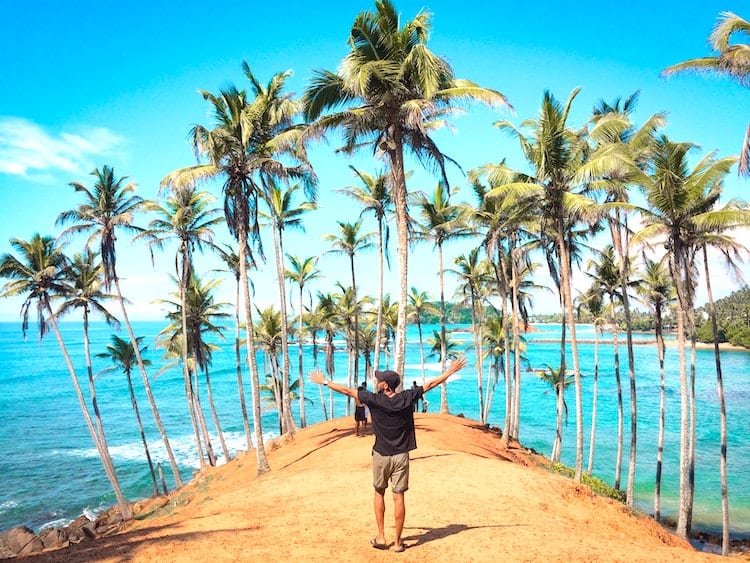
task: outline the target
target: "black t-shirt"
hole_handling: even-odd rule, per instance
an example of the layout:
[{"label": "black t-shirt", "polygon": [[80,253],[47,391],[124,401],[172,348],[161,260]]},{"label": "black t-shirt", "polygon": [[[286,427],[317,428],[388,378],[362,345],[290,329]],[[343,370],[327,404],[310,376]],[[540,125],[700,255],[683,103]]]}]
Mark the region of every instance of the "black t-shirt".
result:
[{"label": "black t-shirt", "polygon": [[413,404],[423,396],[423,387],[417,386],[389,397],[383,392],[373,393],[366,390],[359,390],[358,395],[360,401],[369,407],[376,439],[373,449],[382,455],[393,455],[410,451],[417,448],[413,415]]}]

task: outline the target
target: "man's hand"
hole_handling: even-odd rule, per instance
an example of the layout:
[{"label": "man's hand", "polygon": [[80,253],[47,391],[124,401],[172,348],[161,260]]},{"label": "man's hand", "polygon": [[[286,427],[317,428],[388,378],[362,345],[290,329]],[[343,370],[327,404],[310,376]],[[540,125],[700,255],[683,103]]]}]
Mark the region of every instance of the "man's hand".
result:
[{"label": "man's hand", "polygon": [[460,356],[452,361],[448,368],[452,373],[454,373],[460,370],[466,366],[466,360],[465,356]]},{"label": "man's hand", "polygon": [[320,369],[315,369],[309,372],[309,378],[313,383],[322,384],[326,381],[325,377],[323,373]]}]

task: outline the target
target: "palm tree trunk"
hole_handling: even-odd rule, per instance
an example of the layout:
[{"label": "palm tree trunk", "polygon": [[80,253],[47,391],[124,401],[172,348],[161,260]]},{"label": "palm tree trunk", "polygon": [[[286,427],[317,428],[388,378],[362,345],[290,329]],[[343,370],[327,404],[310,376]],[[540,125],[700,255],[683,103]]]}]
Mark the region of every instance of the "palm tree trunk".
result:
[{"label": "palm tree trunk", "polygon": [[563,432],[564,388],[565,370],[563,366],[558,374],[559,380],[555,385],[556,399],[556,429],[551,458],[552,463],[559,463],[561,455]]},{"label": "palm tree trunk", "polygon": [[[359,316],[359,306],[357,296],[357,289],[354,264],[354,254],[350,253],[350,267],[352,283],[352,298],[354,309],[354,325],[353,329],[354,333],[353,346],[353,387],[358,387],[359,369],[359,358],[360,348],[359,335],[360,331]],[[403,386],[403,376],[401,382]],[[349,404],[349,401],[347,401],[347,408]],[[406,307],[406,303],[404,303],[404,307]],[[403,372],[399,372],[403,375]]]},{"label": "palm tree trunk", "polygon": [[[515,253],[515,237],[513,237],[513,250],[511,250],[511,272],[512,276],[511,285],[511,300],[512,316],[511,323],[513,352],[514,356],[513,367],[513,382],[514,402],[513,411],[514,421],[512,438],[519,440],[520,424],[521,384],[521,346],[519,328],[520,305],[519,300],[519,276]],[[503,299],[504,307],[507,300],[504,295]],[[510,359],[506,352],[506,360]]]},{"label": "palm tree trunk", "polygon": [[247,245],[247,233],[243,227],[238,235],[238,250],[240,269],[240,284],[242,288],[244,308],[246,341],[246,351],[251,377],[253,420],[257,465],[257,473],[261,475],[271,470],[268,461],[263,441],[263,435],[260,399],[260,388],[253,330],[252,305],[247,274],[247,261],[246,257]]},{"label": "palm tree trunk", "polygon": [[720,418],[720,473],[722,504],[722,556],[729,556],[729,534],[730,528],[727,477],[727,421],[719,343],[716,313],[712,292],[708,264],[708,258],[706,246],[704,244],[703,249],[704,264],[708,301],[709,315],[711,320],[717,378],[717,393],[719,402]]},{"label": "palm tree trunk", "polygon": [[49,321],[53,328],[55,335],[64,357],[84,418],[85,422],[103,463],[106,474],[110,482],[116,497],[121,514],[124,520],[128,520],[132,518],[132,510],[130,505],[124,496],[120,487],[108,449],[105,448],[95,429],[89,413],[71,360],[61,334],[54,314],[48,301],[44,300],[44,308],[47,310]]},{"label": "palm tree trunk", "polygon": [[[447,345],[446,320],[444,288],[444,273],[442,243],[438,242],[439,269],[438,273],[439,277],[440,305],[440,320],[441,330],[440,353],[441,371],[445,371],[447,360]],[[447,382],[441,383],[441,399],[440,410],[441,414],[447,414],[449,411],[447,395]]]},{"label": "palm tree trunk", "polygon": [[301,283],[299,287],[299,298],[298,341],[298,377],[299,399],[300,426],[304,429],[306,426],[305,398],[304,387],[303,358],[303,350],[302,346],[303,340],[303,293],[304,283]]},{"label": "palm tree trunk", "polygon": [[87,369],[87,376],[89,387],[90,399],[94,413],[94,418],[96,422],[96,428],[98,437],[102,448],[108,454],[101,459],[106,469],[114,474],[115,470],[109,451],[97,398],[90,352],[88,307],[83,307],[83,334],[84,352]]},{"label": "palm tree trunk", "polygon": [[598,386],[598,350],[599,344],[598,333],[599,335],[598,325],[595,318],[594,323],[594,378],[592,394],[592,403],[591,426],[590,435],[589,456],[587,470],[588,476],[592,475],[594,462],[595,443],[597,416]]},{"label": "palm tree trunk", "polygon": [[[196,404],[197,380],[195,388],[191,382],[190,367],[188,356],[189,354],[189,341],[187,327],[187,298],[186,294],[189,281],[188,274],[188,260],[183,250],[177,255],[182,257],[182,268],[178,267],[176,258],[176,267],[179,279],[181,328],[182,344],[181,348],[182,370],[186,393],[187,404],[195,438],[198,457],[201,469],[205,466],[205,459],[199,429],[201,426],[199,418],[201,414],[196,408]],[[211,457],[209,453],[209,461]]]},{"label": "palm tree trunk", "polygon": [[620,369],[618,331],[615,311],[614,300],[610,295],[611,319],[613,344],[614,366],[616,385],[618,417],[617,448],[615,467],[615,489],[620,489],[622,468],[624,425],[624,413],[621,376]]},{"label": "palm tree trunk", "polygon": [[665,434],[665,427],[666,389],[665,366],[665,344],[663,336],[663,324],[661,307],[657,305],[655,313],[655,331],[656,335],[658,359],[660,368],[660,394],[659,417],[659,427],[657,443],[657,451],[656,472],[654,496],[654,518],[657,522],[661,522],[661,481],[663,466],[663,458]]},{"label": "palm tree trunk", "polygon": [[[564,297],[564,304],[570,329],[570,340],[573,365],[576,405],[576,449],[575,480],[580,481],[582,477],[583,457],[583,411],[582,388],[575,319],[572,301],[570,262],[567,246],[563,237],[558,235],[558,244],[561,260],[562,282]],[[560,233],[565,232],[561,228]]]},{"label": "palm tree trunk", "polygon": [[[394,138],[395,149],[388,151],[392,178],[392,185],[394,205],[397,221],[398,260],[399,266],[399,305],[395,338],[394,363],[396,372],[403,375],[405,360],[408,292],[408,237],[407,192],[403,156],[403,146],[401,138]],[[395,128],[397,135],[399,128]]]},{"label": "palm tree trunk", "polygon": [[231,457],[229,452],[219,420],[213,398],[212,390],[209,373],[207,367],[204,372],[206,381],[206,389],[213,420],[217,433],[225,458],[225,463],[230,461]]},{"label": "palm tree trunk", "polygon": [[[635,481],[637,438],[637,408],[635,366],[632,331],[632,322],[629,304],[627,272],[629,268],[627,217],[624,218],[624,230],[619,221],[619,211],[616,211],[617,221],[610,223],[615,248],[619,258],[619,270],[621,289],[621,297],[626,326],[626,332],[630,394],[630,438],[631,442],[630,447],[628,475],[626,491],[626,504],[633,508],[635,504]],[[626,238],[623,244],[622,235]]]},{"label": "palm tree trunk", "polygon": [[144,447],[144,451],[146,456],[154,489],[155,495],[160,496],[155,470],[148,446],[148,444],[138,406],[137,401],[132,382],[131,374],[129,369],[125,371],[126,375],[131,402],[136,418],[142,442]]},{"label": "palm tree trunk", "polygon": [[170,444],[157,407],[151,388],[137,341],[128,317],[124,299],[121,290],[118,277],[115,274],[113,277],[121,310],[125,324],[136,358],[142,378],[145,391],[150,404],[155,423],[162,439],[170,464],[175,482],[175,486],[178,488],[182,486],[182,481],[173,451]]},{"label": "palm tree trunk", "polygon": [[422,385],[424,386],[426,382],[425,363],[425,359],[422,328],[419,312],[417,312],[417,324],[419,340],[420,352],[421,369],[422,377]]},{"label": "palm tree trunk", "polygon": [[234,344],[239,401],[241,409],[243,426],[246,439],[246,446],[248,453],[252,448],[252,441],[246,404],[245,393],[242,374],[241,349],[240,324],[240,282],[239,277],[236,281],[235,298],[235,340]]},{"label": "palm tree trunk", "polygon": [[486,421],[484,406],[483,379],[482,366],[482,355],[481,330],[479,325],[477,309],[473,290],[472,288],[471,303],[472,325],[474,340],[475,350],[477,361],[477,385],[479,408],[480,421],[483,425]]},{"label": "palm tree trunk", "polygon": [[[282,426],[285,432],[293,435],[297,431],[297,427],[293,419],[291,406],[290,387],[290,372],[288,322],[288,315],[286,299],[286,292],[283,259],[283,240],[280,225],[275,217],[274,242],[280,307],[281,313],[281,330],[282,338],[281,342],[282,362],[281,368],[282,382],[282,395],[283,411]],[[300,394],[302,399],[302,387],[300,387]]]},{"label": "palm tree trunk", "polygon": [[689,445],[688,422],[688,395],[685,336],[685,311],[691,304],[687,301],[685,293],[685,281],[683,277],[684,267],[681,262],[678,248],[674,248],[671,263],[672,275],[677,292],[677,337],[680,377],[680,439],[679,496],[677,520],[675,533],[683,539],[687,539],[689,530],[688,526],[690,508],[688,489],[688,459]]},{"label": "palm tree trunk", "polygon": [[[383,330],[383,307],[384,285],[384,255],[383,232],[383,220],[379,218],[378,221],[378,265],[379,269],[378,301],[376,328],[376,342],[375,347],[374,370],[379,370],[380,362],[381,346]],[[424,366],[423,368],[423,382],[424,380]]]},{"label": "palm tree trunk", "polygon": [[216,466],[216,456],[212,445],[208,428],[202,406],[200,401],[199,382],[196,360],[194,356],[190,364],[194,366],[191,370],[191,377],[193,381],[193,397],[194,401],[193,406],[201,433],[202,433],[209,465]]}]

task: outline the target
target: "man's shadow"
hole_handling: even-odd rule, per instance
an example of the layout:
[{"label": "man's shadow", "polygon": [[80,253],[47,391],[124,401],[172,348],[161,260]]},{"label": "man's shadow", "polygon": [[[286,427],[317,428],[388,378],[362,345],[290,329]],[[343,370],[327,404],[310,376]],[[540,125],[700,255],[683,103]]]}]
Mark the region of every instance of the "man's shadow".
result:
[{"label": "man's shadow", "polygon": [[468,530],[486,528],[503,528],[519,526],[518,524],[492,525],[472,526],[464,524],[451,524],[446,526],[437,528],[432,528],[416,526],[411,526],[404,528],[410,530],[425,530],[420,534],[416,533],[402,538],[403,541],[409,541],[409,547],[412,547],[450,536]]}]

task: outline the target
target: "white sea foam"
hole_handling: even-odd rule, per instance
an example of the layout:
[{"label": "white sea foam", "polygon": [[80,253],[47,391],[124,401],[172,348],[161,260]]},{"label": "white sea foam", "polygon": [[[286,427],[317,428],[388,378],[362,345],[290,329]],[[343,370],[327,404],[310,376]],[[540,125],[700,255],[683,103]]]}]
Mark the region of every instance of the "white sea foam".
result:
[{"label": "white sea foam", "polygon": [[14,500],[11,499],[0,503],[0,514],[7,512],[7,511],[18,506],[18,503]]}]

